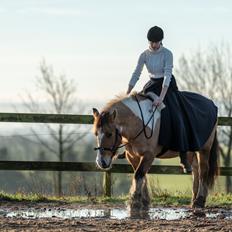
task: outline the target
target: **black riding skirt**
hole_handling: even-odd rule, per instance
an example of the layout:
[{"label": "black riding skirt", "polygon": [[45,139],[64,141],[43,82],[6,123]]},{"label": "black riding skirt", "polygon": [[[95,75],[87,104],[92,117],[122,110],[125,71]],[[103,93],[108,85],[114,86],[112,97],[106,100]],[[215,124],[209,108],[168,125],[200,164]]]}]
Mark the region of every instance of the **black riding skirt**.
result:
[{"label": "black riding skirt", "polygon": [[[196,151],[202,148],[206,142],[210,135],[214,127],[217,120],[217,108],[213,102],[207,98],[199,94],[193,93],[194,92],[179,91],[174,76],[172,77],[167,93],[163,102],[166,106],[161,112],[161,121],[159,137],[159,144],[163,146],[163,148],[181,152],[192,151]],[[143,87],[143,93],[152,92],[159,96],[161,92],[162,88],[163,78],[156,78],[151,80]]]}]

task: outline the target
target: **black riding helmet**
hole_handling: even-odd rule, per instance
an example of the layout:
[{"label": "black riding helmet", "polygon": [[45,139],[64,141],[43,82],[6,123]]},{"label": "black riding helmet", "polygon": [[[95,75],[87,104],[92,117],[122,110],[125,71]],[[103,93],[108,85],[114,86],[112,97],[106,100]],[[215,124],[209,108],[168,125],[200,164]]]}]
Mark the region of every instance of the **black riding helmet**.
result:
[{"label": "black riding helmet", "polygon": [[164,36],[163,30],[159,27],[157,26],[153,26],[155,27],[150,28],[147,34],[147,39],[152,42],[158,42],[162,40]]}]

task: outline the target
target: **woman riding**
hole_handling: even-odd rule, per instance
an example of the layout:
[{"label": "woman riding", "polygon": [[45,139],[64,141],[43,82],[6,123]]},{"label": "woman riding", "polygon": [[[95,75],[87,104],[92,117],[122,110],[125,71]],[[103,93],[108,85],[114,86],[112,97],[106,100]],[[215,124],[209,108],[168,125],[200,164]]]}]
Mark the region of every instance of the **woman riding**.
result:
[{"label": "woman riding", "polygon": [[[159,26],[155,26],[150,28],[147,34],[147,38],[149,42],[149,48],[144,51],[140,56],[135,70],[133,73],[128,86],[127,94],[129,94],[139,79],[144,65],[145,65],[149,73],[150,80],[145,85],[143,89],[143,93],[152,92],[159,96],[152,104],[154,106],[158,106],[163,102],[166,106],[161,112],[161,124],[159,138],[159,144],[163,147],[163,151],[171,150],[178,151],[180,155],[181,165],[185,172],[191,172],[191,167],[187,160],[187,151],[196,151],[204,145],[209,135],[217,120],[217,107],[208,99],[198,94],[187,92],[182,92],[178,90],[175,78],[172,73],[173,65],[173,57],[172,52],[163,46],[162,42],[164,35],[163,31]],[[202,122],[204,125],[206,116],[208,125],[202,126]]]}]

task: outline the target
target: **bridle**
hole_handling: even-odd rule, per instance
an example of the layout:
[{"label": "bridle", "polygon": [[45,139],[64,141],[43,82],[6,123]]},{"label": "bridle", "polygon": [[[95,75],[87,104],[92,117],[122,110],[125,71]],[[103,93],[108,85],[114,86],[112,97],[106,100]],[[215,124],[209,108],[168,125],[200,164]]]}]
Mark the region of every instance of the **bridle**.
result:
[{"label": "bridle", "polygon": [[117,146],[118,140],[118,138],[119,136],[122,141],[122,136],[117,128],[115,130],[115,138],[113,146],[109,147],[110,148],[99,146],[100,147],[95,147],[94,150],[99,150],[100,152],[101,153],[105,151],[109,151],[113,154],[111,155],[114,156],[118,148],[122,147],[121,146]]},{"label": "bridle", "polygon": [[[153,134],[154,124],[154,115],[157,109],[157,105],[155,108],[152,112],[152,113],[147,123],[145,125],[143,113],[140,105],[138,100],[136,96],[134,96],[138,105],[140,112],[142,120],[143,126],[142,124],[142,129],[137,133],[135,137],[130,140],[131,141],[124,144],[117,146],[119,136],[122,141],[122,136],[117,128],[115,130],[115,140],[113,146],[109,147],[110,148],[99,146],[100,147],[95,147],[94,150],[99,150],[100,152],[109,151],[112,153],[112,157],[113,157],[118,149],[124,147],[129,144],[129,143],[133,141],[140,135],[144,132],[145,137],[148,139],[150,139],[151,138]],[[150,122],[153,117],[153,119],[151,133],[149,136],[147,135],[146,128]]]}]

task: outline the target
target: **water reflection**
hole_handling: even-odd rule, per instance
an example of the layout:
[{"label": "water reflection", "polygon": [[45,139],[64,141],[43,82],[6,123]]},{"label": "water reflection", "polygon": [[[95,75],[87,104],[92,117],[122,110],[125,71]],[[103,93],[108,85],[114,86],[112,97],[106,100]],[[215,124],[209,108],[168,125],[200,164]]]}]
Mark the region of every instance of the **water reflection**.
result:
[{"label": "water reflection", "polygon": [[[108,209],[83,209],[85,208],[77,209],[70,209],[64,208],[62,209],[58,208],[44,209],[40,209],[30,208],[32,209],[18,210],[13,211],[9,209],[5,210],[1,209],[0,217],[22,218],[26,218],[26,219],[30,218],[34,219],[39,218],[52,218],[52,217],[65,219],[80,218],[101,218],[118,219],[137,218],[157,220],[177,220],[187,218],[193,216],[192,210],[185,208],[152,208],[148,211],[143,211],[129,210],[124,208]],[[213,213],[208,212],[205,214],[207,218],[215,218],[222,217],[227,219],[232,220],[232,210],[222,210],[217,212],[211,212]]]}]

